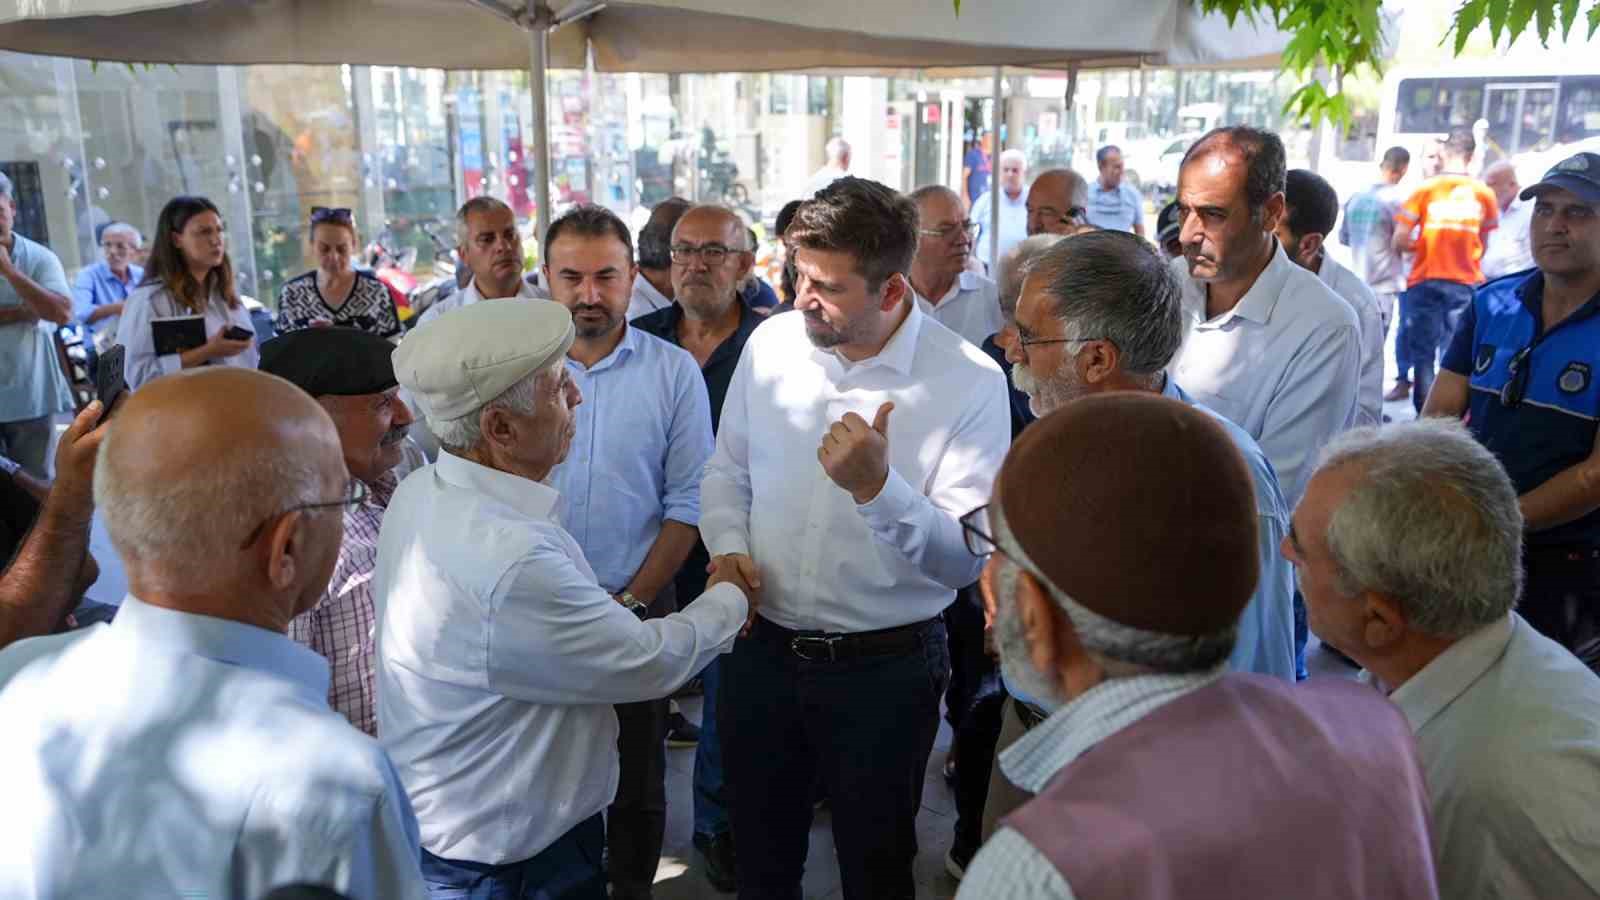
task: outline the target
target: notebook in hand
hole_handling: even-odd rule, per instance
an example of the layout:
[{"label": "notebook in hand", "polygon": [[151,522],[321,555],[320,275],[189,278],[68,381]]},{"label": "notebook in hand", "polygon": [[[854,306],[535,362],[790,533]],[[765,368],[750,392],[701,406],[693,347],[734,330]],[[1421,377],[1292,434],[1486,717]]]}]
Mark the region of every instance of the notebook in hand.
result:
[{"label": "notebook in hand", "polygon": [[158,356],[181,353],[204,345],[207,339],[204,315],[189,315],[188,316],[158,317],[151,320],[152,335],[155,351]]}]

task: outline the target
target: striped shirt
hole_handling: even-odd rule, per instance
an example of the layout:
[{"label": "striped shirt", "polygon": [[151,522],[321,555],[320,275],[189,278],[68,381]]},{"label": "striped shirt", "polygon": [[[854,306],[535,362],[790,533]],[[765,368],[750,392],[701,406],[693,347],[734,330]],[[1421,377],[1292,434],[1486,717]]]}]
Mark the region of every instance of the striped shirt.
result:
[{"label": "striped shirt", "polygon": [[[1058,773],[1095,746],[1167,704],[1219,679],[1222,668],[1210,672],[1182,675],[1151,675],[1111,679],[1096,686],[1062,707],[1000,754],[996,762],[1013,785],[1038,795]],[[956,900],[1021,900],[1025,898],[1056,898],[1070,900],[1076,896],[1055,866],[1018,832],[1008,827],[1001,827],[973,860],[964,877]]]},{"label": "striped shirt", "polygon": [[289,636],[327,659],[331,670],[328,699],[330,706],[367,734],[376,736],[375,675],[374,663],[376,618],[372,582],[376,564],[379,533],[385,511],[399,480],[396,472],[386,473],[374,483],[367,501],[344,512],[344,535],[332,579],[316,606],[291,620]]}]

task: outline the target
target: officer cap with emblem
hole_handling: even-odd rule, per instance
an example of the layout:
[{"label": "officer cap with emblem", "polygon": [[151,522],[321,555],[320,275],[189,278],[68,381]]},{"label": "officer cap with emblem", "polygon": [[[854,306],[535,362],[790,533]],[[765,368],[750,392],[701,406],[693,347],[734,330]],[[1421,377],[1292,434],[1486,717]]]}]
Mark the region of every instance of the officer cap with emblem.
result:
[{"label": "officer cap with emblem", "polygon": [[1568,190],[1586,204],[1600,205],[1600,154],[1583,152],[1563,160],[1549,170],[1541,181],[1523,190],[1520,195],[1521,200],[1532,199],[1554,188]]}]

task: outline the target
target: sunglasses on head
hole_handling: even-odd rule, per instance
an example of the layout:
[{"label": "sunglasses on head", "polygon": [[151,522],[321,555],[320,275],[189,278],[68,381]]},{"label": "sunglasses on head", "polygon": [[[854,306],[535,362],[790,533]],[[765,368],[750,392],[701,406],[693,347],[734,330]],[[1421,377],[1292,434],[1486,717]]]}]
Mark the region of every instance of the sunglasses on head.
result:
[{"label": "sunglasses on head", "polygon": [[327,222],[334,222],[348,224],[353,223],[353,214],[351,208],[334,208],[315,206],[311,210],[310,222],[313,226]]}]

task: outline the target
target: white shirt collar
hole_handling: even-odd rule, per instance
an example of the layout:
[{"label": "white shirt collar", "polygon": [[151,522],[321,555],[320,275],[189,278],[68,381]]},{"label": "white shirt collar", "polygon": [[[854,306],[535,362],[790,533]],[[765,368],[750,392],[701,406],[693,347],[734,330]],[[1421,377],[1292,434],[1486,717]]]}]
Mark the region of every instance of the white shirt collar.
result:
[{"label": "white shirt collar", "polygon": [[851,361],[834,350],[815,350],[835,365],[847,372],[860,368],[882,366],[903,375],[910,375],[915,358],[918,338],[921,333],[924,315],[918,303],[912,301],[905,320],[875,356],[857,362]]},{"label": "white shirt collar", "polygon": [[487,495],[534,518],[556,522],[554,512],[560,499],[559,492],[545,484],[490,468],[441,449],[435,468],[437,475],[448,484]]},{"label": "white shirt collar", "polygon": [[[510,298],[486,298],[479,289],[475,278],[463,292],[461,305],[465,306],[486,299],[512,299]],[[519,276],[517,293],[513,297],[524,299],[542,299],[534,286],[528,283],[525,277]]]},{"label": "white shirt collar", "polygon": [[[1295,264],[1289,259],[1281,244],[1273,240],[1273,254],[1267,266],[1232,310],[1213,319],[1202,321],[1200,327],[1217,327],[1236,317],[1260,324],[1268,324]],[[1206,283],[1194,281],[1200,292],[1202,320],[1204,317],[1204,302],[1208,292]]]},{"label": "white shirt collar", "polygon": [[946,294],[935,303],[922,295],[913,286],[913,293],[920,306],[924,304],[930,309],[941,306],[953,300],[962,294],[976,290],[979,286],[978,274],[968,269],[963,269],[956,280]]},{"label": "white shirt collar", "polygon": [[650,282],[641,271],[636,275],[633,287],[633,298],[644,300],[650,307],[649,311],[655,311],[669,306],[673,303],[672,299],[667,297]]},{"label": "white shirt collar", "polygon": [[1531,626],[1512,613],[1458,640],[1415,675],[1390,694],[1390,699],[1404,713],[1414,732],[1418,731],[1466,691],[1487,671],[1502,659],[1516,629]]}]

